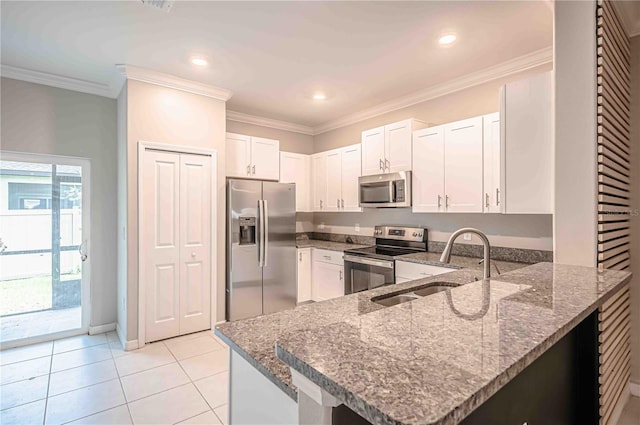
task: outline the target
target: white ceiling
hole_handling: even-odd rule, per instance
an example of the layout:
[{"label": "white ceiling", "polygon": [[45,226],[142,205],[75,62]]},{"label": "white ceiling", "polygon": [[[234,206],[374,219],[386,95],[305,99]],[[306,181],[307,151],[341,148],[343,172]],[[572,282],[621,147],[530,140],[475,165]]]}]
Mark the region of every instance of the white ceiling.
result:
[{"label": "white ceiling", "polygon": [[[229,89],[235,92],[227,106],[234,111],[310,126],[317,126],[412,93],[551,46],[552,42],[552,12],[547,1],[385,2],[197,2],[177,1],[169,13],[147,7],[136,1],[15,2],[1,1],[1,63],[6,65],[102,83],[110,83],[115,73],[114,64],[130,64]],[[437,36],[446,31],[454,31],[459,37],[455,45],[444,49],[437,45]],[[211,66],[200,70],[189,63],[189,58],[195,54],[207,56]],[[316,90],[324,90],[330,98],[324,102],[312,101],[311,94]]]}]

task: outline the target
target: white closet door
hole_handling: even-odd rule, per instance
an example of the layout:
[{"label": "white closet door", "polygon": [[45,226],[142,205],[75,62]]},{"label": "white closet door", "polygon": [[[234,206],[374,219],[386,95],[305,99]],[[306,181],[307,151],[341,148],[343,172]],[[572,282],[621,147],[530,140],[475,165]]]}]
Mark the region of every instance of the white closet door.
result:
[{"label": "white closet door", "polygon": [[180,161],[180,335],[210,328],[211,253],[211,156],[180,154]]},{"label": "white closet door", "polygon": [[180,181],[180,154],[148,150],[144,152],[142,177],[142,181],[139,186],[142,191],[142,204],[140,208],[140,215],[143,228],[143,235],[140,248],[143,261],[145,284],[146,333],[145,338],[147,342],[177,336],[180,330],[180,311],[179,307],[180,287]]}]

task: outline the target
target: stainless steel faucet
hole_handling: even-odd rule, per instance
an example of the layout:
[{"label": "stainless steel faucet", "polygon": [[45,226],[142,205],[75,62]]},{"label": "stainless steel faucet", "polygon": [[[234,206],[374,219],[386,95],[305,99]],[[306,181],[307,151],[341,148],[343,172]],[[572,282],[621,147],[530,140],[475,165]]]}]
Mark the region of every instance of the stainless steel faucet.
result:
[{"label": "stainless steel faucet", "polygon": [[470,228],[461,228],[453,233],[450,237],[441,255],[440,262],[445,263],[450,263],[452,247],[456,239],[461,235],[467,233],[475,234],[482,240],[484,249],[483,261],[484,265],[483,278],[486,279],[490,278],[490,244],[486,235],[478,229]]}]

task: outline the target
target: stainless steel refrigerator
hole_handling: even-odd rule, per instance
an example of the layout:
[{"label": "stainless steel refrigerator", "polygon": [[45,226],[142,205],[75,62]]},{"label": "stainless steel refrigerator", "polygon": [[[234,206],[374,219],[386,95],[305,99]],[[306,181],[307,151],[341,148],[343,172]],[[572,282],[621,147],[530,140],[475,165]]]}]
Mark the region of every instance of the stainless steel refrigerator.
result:
[{"label": "stainless steel refrigerator", "polygon": [[294,307],[297,299],[295,231],[296,233],[295,208],[295,185],[263,181],[229,179],[227,183],[227,268],[226,291],[226,319],[232,321],[280,311]]}]

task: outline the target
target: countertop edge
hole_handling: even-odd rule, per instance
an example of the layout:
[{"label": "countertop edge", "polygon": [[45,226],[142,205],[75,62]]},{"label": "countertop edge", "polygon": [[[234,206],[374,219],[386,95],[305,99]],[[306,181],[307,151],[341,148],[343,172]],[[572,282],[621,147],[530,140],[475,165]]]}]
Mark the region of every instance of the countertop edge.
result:
[{"label": "countertop edge", "polygon": [[288,396],[297,403],[298,395],[296,390],[287,385],[260,362],[240,347],[217,328],[214,329],[214,334],[224,341],[230,348],[237,353],[259,371],[262,375],[279,388]]},{"label": "countertop edge", "polygon": [[[429,425],[456,425],[489,399],[553,346],[615,294],[625,285],[630,282],[632,275],[630,274],[609,290],[591,305],[585,309],[509,367],[475,394],[454,408],[450,413]],[[403,424],[393,419],[386,414],[374,408],[343,387],[330,380],[317,370],[303,362],[276,343],[275,350],[278,358],[335,397],[341,401],[352,410],[373,423],[388,425],[401,425]],[[371,410],[363,408],[366,404]]]}]

